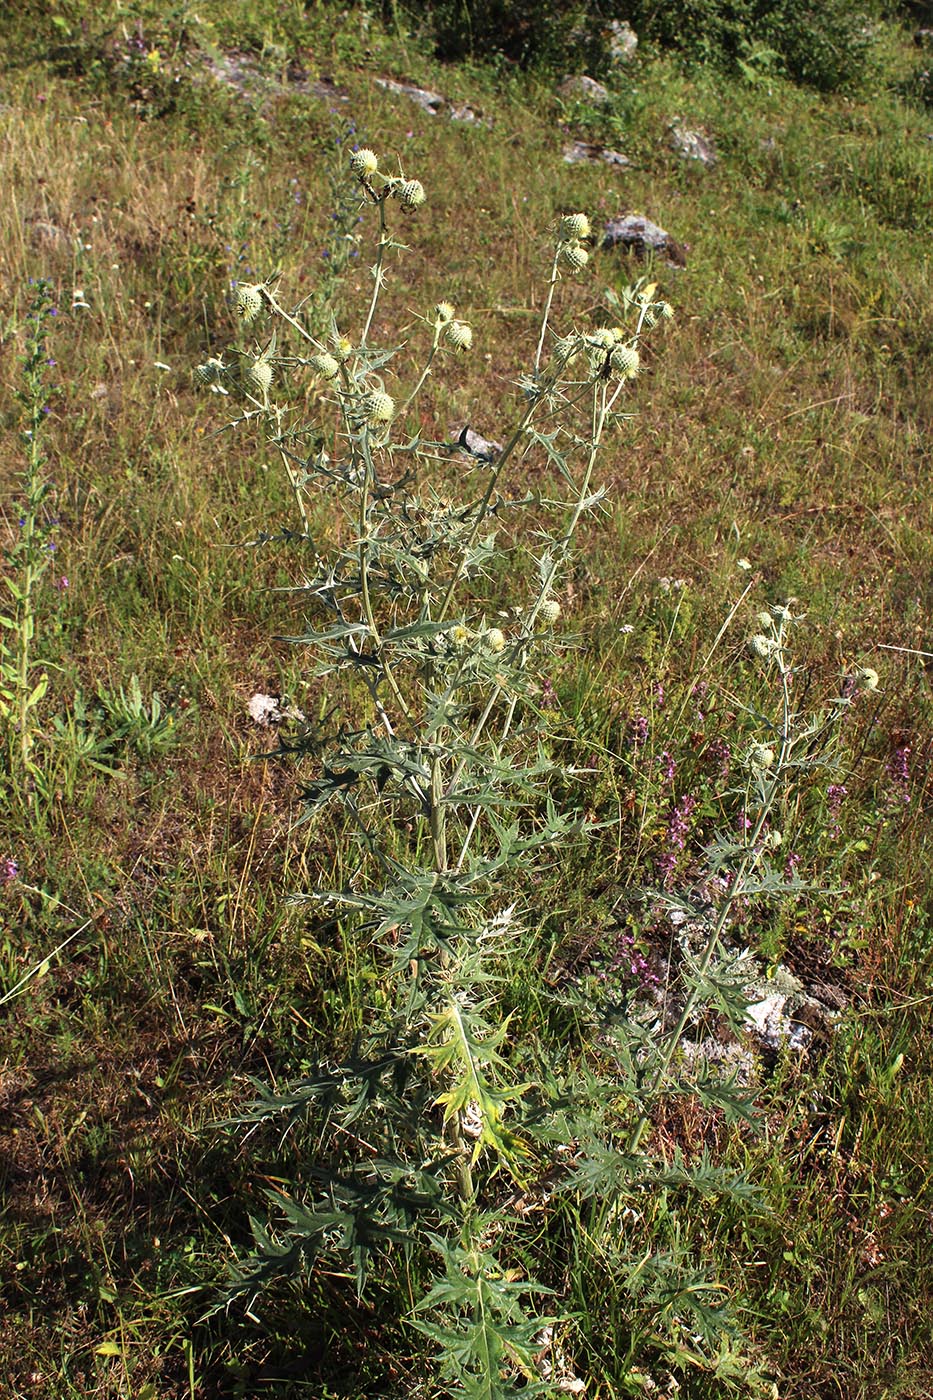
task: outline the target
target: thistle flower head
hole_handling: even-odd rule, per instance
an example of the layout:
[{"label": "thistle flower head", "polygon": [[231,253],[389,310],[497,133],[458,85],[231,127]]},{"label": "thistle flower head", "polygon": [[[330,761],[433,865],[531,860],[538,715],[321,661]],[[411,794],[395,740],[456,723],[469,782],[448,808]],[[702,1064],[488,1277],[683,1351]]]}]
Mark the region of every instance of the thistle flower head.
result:
[{"label": "thistle flower head", "polygon": [[463,651],[469,643],[471,638],[471,634],[468,628],[461,624],[457,624],[449,630],[449,640],[454,649],[458,651]]},{"label": "thistle flower head", "polygon": [[666,302],[661,302],[659,309],[659,314],[661,319],[669,321],[673,320],[675,314],[674,309],[670,303]]},{"label": "thistle flower head", "polygon": [[366,395],[361,402],[361,414],[364,424],[371,428],[379,428],[391,422],[395,413],[395,403],[392,397],[383,391],[376,390]]},{"label": "thistle flower head", "polygon": [[324,352],[312,356],[310,363],[316,374],[327,381],[335,380],[340,371],[340,365],[338,359],[330,353]]},{"label": "thistle flower head", "polygon": [[455,308],[450,302],[443,300],[436,303],[434,310],[436,323],[440,325],[446,325],[454,319],[455,315]]},{"label": "thistle flower head", "polygon": [[353,351],[353,346],[351,341],[345,336],[336,336],[333,342],[333,354],[340,363],[346,362],[349,358]]},{"label": "thistle flower head", "polygon": [[773,766],[775,759],[774,750],[769,746],[761,744],[755,744],[749,754],[749,763],[754,769],[767,770]]},{"label": "thistle flower head", "polygon": [[419,207],[425,203],[426,195],[422,183],[414,178],[400,182],[392,188],[391,194],[397,198],[404,208],[412,210]]},{"label": "thistle flower head", "polygon": [[195,375],[201,383],[210,386],[218,386],[228,373],[228,367],[218,357],[211,357],[195,368]]},{"label": "thistle flower head", "polygon": [[473,336],[472,329],[467,323],[457,320],[451,320],[445,325],[444,337],[448,344],[455,350],[464,352],[472,348]]},{"label": "thistle flower head", "polygon": [[253,396],[263,398],[267,395],[274,376],[271,364],[264,358],[260,358],[244,360],[241,369],[241,378],[245,389]]},{"label": "thistle flower head", "polygon": [[482,636],[482,642],[485,649],[494,654],[499,654],[504,650],[506,643],[506,638],[501,629],[495,627],[487,629]]},{"label": "thistle flower head", "polygon": [[561,606],[557,599],[549,597],[544,599],[539,609],[538,616],[543,625],[548,626],[553,626],[557,621],[561,613]]},{"label": "thistle flower head", "polygon": [[351,173],[357,176],[362,181],[370,178],[378,171],[378,158],[370,148],[361,148],[350,155],[349,162]]},{"label": "thistle flower head", "polygon": [[633,379],[638,373],[640,365],[640,359],[638,351],[632,347],[618,344],[612,351],[609,358],[609,363],[612,371],[622,379]]},{"label": "thistle flower head", "polygon": [[582,212],[563,216],[560,222],[559,235],[562,241],[569,243],[587,238],[591,232],[590,220]]},{"label": "thistle flower head", "polygon": [[762,659],[767,659],[771,657],[778,646],[774,639],[760,633],[749,637],[748,646],[752,654]]},{"label": "thistle flower head", "polygon": [[771,614],[766,611],[761,611],[757,616],[757,620],[762,627],[767,628],[771,628],[773,625],[773,619]]},{"label": "thistle flower head", "polygon": [[861,667],[856,672],[854,677],[856,689],[871,692],[877,691],[879,684],[879,674],[874,668],[868,667]]},{"label": "thistle flower head", "polygon": [[235,306],[237,314],[246,326],[252,324],[260,314],[264,306],[261,284],[241,284],[237,290]]},{"label": "thistle flower head", "polygon": [[561,257],[574,275],[583,270],[589,259],[589,254],[578,242],[565,243],[561,249]]},{"label": "thistle flower head", "polygon": [[598,349],[612,349],[618,342],[621,337],[616,328],[601,327],[592,334],[588,339],[591,346]]}]

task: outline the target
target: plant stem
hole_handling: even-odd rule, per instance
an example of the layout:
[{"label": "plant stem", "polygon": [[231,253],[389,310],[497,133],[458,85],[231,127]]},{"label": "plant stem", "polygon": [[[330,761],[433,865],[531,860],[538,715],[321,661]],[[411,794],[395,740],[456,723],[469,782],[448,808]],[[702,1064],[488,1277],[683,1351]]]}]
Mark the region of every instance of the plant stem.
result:
[{"label": "plant stem", "polygon": [[360,349],[364,348],[370,331],[379,297],[384,281],[384,250],[388,242],[385,209],[385,198],[384,194],[378,200],[380,224],[376,263],[373,269],[374,287],[365,325],[360,340]]}]

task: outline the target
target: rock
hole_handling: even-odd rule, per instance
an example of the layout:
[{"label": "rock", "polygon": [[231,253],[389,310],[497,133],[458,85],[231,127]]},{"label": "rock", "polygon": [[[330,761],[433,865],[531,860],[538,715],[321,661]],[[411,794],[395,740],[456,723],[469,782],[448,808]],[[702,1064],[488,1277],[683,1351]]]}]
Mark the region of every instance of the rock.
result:
[{"label": "rock", "polygon": [[71,248],[80,242],[64,229],[51,222],[40,220],[35,220],[32,225],[32,238],[35,243],[51,248]]},{"label": "rock", "polygon": [[385,78],[377,78],[375,84],[391,94],[404,96],[415,102],[426,114],[434,116],[446,111],[450,120],[471,123],[480,123],[489,124],[468,104],[453,103],[441,94],[412,84],[400,83],[394,80]]},{"label": "rock", "polygon": [[456,443],[452,444],[462,452],[475,459],[482,461],[493,461],[502,451],[502,444],[486,439],[467,424],[459,434]]},{"label": "rock", "polygon": [[585,74],[568,76],[563,79],[557,90],[559,96],[566,101],[580,101],[585,102],[591,106],[601,106],[610,101],[610,94],[607,88]]},{"label": "rock", "polygon": [[414,102],[429,115],[437,115],[447,104],[446,100],[441,94],[410,84],[400,83],[390,79],[376,78],[376,84],[383,89],[396,95],[404,95]]},{"label": "rock", "polygon": [[607,40],[610,59],[615,64],[624,64],[632,61],[635,56],[638,45],[638,38],[636,33],[626,21],[612,20],[608,26]]},{"label": "rock", "polygon": [[672,266],[686,266],[686,247],[677,243],[669,234],[644,216],[629,214],[618,216],[607,223],[602,243],[602,249],[620,247],[642,258],[647,250],[664,255]]},{"label": "rock", "polygon": [[676,122],[671,127],[672,148],[684,159],[698,162],[708,169],[716,165],[718,157],[710,140],[701,132],[689,129]]},{"label": "rock", "polygon": [[626,167],[631,163],[623,153],[604,148],[595,143],[591,143],[578,140],[565,146],[563,150],[563,161],[571,164],[587,162],[602,162],[621,167]]}]

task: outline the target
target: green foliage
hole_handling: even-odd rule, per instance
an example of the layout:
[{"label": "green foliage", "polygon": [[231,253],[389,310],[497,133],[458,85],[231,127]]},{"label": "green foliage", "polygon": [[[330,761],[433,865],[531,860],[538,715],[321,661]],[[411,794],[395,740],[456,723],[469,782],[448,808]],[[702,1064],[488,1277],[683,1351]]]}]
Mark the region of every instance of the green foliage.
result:
[{"label": "green foliage", "polygon": [[780,0],[777,4],[756,0],[653,0],[564,0],[560,5],[506,4],[498,0],[444,0],[424,6],[409,3],[408,10],[424,11],[442,58],[482,57],[500,53],[524,64],[534,63],[556,71],[572,67],[602,76],[611,70],[609,21],[630,22],[641,42],[680,52],[689,63],[737,70],[754,80],[765,70],[781,70],[794,81],[828,92],[860,85],[868,71],[872,42],[870,7],[855,8],[841,0]]},{"label": "green foliage", "polygon": [[42,587],[56,547],[53,537],[55,523],[48,510],[52,489],[45,473],[46,458],[42,443],[48,410],[49,321],[56,313],[49,283],[41,281],[35,286],[25,321],[26,343],[21,362],[23,384],[17,395],[23,412],[22,444],[27,464],[19,476],[20,496],[16,509],[20,513],[13,544],[4,551],[7,565],[5,611],[0,614],[0,722],[3,726],[1,777],[9,799],[26,804],[36,773],[34,750],[39,731],[38,710],[48,690],[49,676],[34,655],[41,622],[51,611]]},{"label": "green foliage", "polygon": [[144,697],[139,678],[134,672],[127,688],[121,685],[114,689],[99,688],[99,699],[109,731],[108,737],[110,745],[124,743],[145,760],[155,758],[169,751],[178,741],[178,724],[175,712],[164,708],[158,692],[154,692],[148,700]]}]

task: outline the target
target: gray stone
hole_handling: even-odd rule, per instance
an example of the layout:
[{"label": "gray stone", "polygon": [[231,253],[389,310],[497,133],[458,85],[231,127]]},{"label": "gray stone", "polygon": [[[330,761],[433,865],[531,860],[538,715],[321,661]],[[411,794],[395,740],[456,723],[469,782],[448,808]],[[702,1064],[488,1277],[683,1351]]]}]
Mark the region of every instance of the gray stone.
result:
[{"label": "gray stone", "polygon": [[716,165],[718,157],[711,141],[702,132],[685,127],[676,121],[671,128],[672,147],[684,159],[698,162],[708,169]]},{"label": "gray stone", "polygon": [[441,94],[412,84],[400,83],[392,79],[376,78],[376,84],[384,90],[395,95],[404,96],[413,101],[427,114],[434,116],[446,112],[450,120],[471,123],[489,124],[468,104],[453,103]]},{"label": "gray stone", "polygon": [[566,76],[557,89],[558,95],[566,101],[580,101],[585,102],[592,106],[603,106],[610,100],[610,94],[607,88],[585,74]]},{"label": "gray stone", "polygon": [[578,140],[565,146],[563,150],[563,160],[567,163],[572,164],[590,162],[601,162],[620,167],[626,167],[631,163],[623,153],[602,147],[596,143],[591,143]]},{"label": "gray stone", "polygon": [[630,62],[635,56],[638,46],[638,36],[626,21],[612,20],[608,26],[608,44],[610,60],[615,64],[622,64]]},{"label": "gray stone", "polygon": [[414,102],[429,115],[436,115],[447,105],[447,101],[441,94],[410,84],[400,83],[390,79],[376,78],[376,85],[395,95],[404,95]]},{"label": "gray stone", "polygon": [[618,216],[607,223],[602,243],[603,250],[618,247],[642,257],[647,250],[664,255],[670,264],[683,267],[686,263],[685,248],[679,244],[664,230],[643,215],[626,214]]}]

